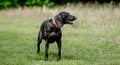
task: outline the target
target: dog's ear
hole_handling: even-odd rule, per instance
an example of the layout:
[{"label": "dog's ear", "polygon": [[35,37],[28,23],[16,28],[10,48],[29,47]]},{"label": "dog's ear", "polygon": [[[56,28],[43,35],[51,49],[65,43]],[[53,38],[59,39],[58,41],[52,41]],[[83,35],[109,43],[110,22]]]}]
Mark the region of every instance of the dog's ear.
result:
[{"label": "dog's ear", "polygon": [[55,16],[55,19],[60,20],[62,20],[62,16],[58,14],[58,15]]},{"label": "dog's ear", "polygon": [[61,17],[64,19],[65,18],[65,14],[64,13],[60,13]]},{"label": "dog's ear", "polygon": [[60,19],[63,17],[60,15],[58,15],[57,18]]}]

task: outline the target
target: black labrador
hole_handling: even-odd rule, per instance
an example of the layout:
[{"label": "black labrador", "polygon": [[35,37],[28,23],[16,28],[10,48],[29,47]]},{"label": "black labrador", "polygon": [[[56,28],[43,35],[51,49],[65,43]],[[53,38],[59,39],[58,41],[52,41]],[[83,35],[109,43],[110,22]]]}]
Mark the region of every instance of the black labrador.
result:
[{"label": "black labrador", "polygon": [[75,16],[71,15],[67,12],[61,12],[53,18],[51,19],[49,19],[43,22],[40,29],[38,36],[37,47],[37,53],[39,53],[40,49],[40,44],[42,41],[43,38],[45,41],[45,61],[49,60],[48,59],[48,54],[49,44],[55,42],[57,42],[58,50],[58,56],[57,60],[60,60],[61,58],[61,36],[62,38],[61,26],[62,28],[64,24],[73,24],[73,21],[77,19]]}]

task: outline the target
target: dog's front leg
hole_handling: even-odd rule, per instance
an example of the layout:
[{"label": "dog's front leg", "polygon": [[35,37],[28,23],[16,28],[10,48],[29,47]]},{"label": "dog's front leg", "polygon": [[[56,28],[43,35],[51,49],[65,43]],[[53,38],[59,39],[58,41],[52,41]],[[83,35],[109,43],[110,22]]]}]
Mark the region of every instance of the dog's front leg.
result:
[{"label": "dog's front leg", "polygon": [[49,44],[47,40],[45,42],[45,61],[49,60],[48,59],[48,54]]},{"label": "dog's front leg", "polygon": [[61,40],[59,40],[58,42],[57,40],[58,52],[58,56],[57,60],[59,61],[61,58]]}]

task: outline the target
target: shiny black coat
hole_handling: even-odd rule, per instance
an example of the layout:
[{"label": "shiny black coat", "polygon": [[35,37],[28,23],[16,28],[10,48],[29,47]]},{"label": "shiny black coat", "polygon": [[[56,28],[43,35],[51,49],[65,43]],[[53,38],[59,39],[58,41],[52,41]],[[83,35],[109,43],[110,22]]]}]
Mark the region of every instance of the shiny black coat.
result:
[{"label": "shiny black coat", "polygon": [[[43,38],[45,41],[45,61],[49,60],[48,59],[48,54],[49,44],[55,42],[57,42],[58,50],[58,58],[56,59],[60,60],[61,58],[61,36],[62,38],[61,26],[62,28],[64,24],[73,24],[73,21],[77,19],[75,16],[71,15],[67,12],[60,12],[60,13],[53,18],[54,19],[49,19],[45,21],[41,24],[40,30],[38,35],[37,46],[37,54],[40,50],[40,44],[42,41]],[[54,20],[56,24],[55,26],[53,23],[53,22]],[[56,28],[56,25],[58,26],[60,27],[58,28]]]}]

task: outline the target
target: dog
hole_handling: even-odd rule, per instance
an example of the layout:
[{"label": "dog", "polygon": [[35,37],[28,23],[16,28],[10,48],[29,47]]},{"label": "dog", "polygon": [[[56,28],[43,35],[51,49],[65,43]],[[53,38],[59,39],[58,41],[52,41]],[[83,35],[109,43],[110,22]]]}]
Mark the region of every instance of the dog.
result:
[{"label": "dog", "polygon": [[41,25],[40,30],[38,35],[37,46],[37,53],[41,52],[40,51],[40,45],[42,41],[43,38],[45,41],[45,56],[44,60],[47,61],[48,59],[48,54],[49,44],[55,42],[57,42],[58,50],[58,55],[57,60],[59,61],[61,58],[61,39],[62,35],[61,28],[62,26],[63,28],[64,24],[73,24],[73,21],[77,19],[76,17],[72,15],[67,12],[61,11],[63,12],[61,12],[53,18],[45,20]]}]

